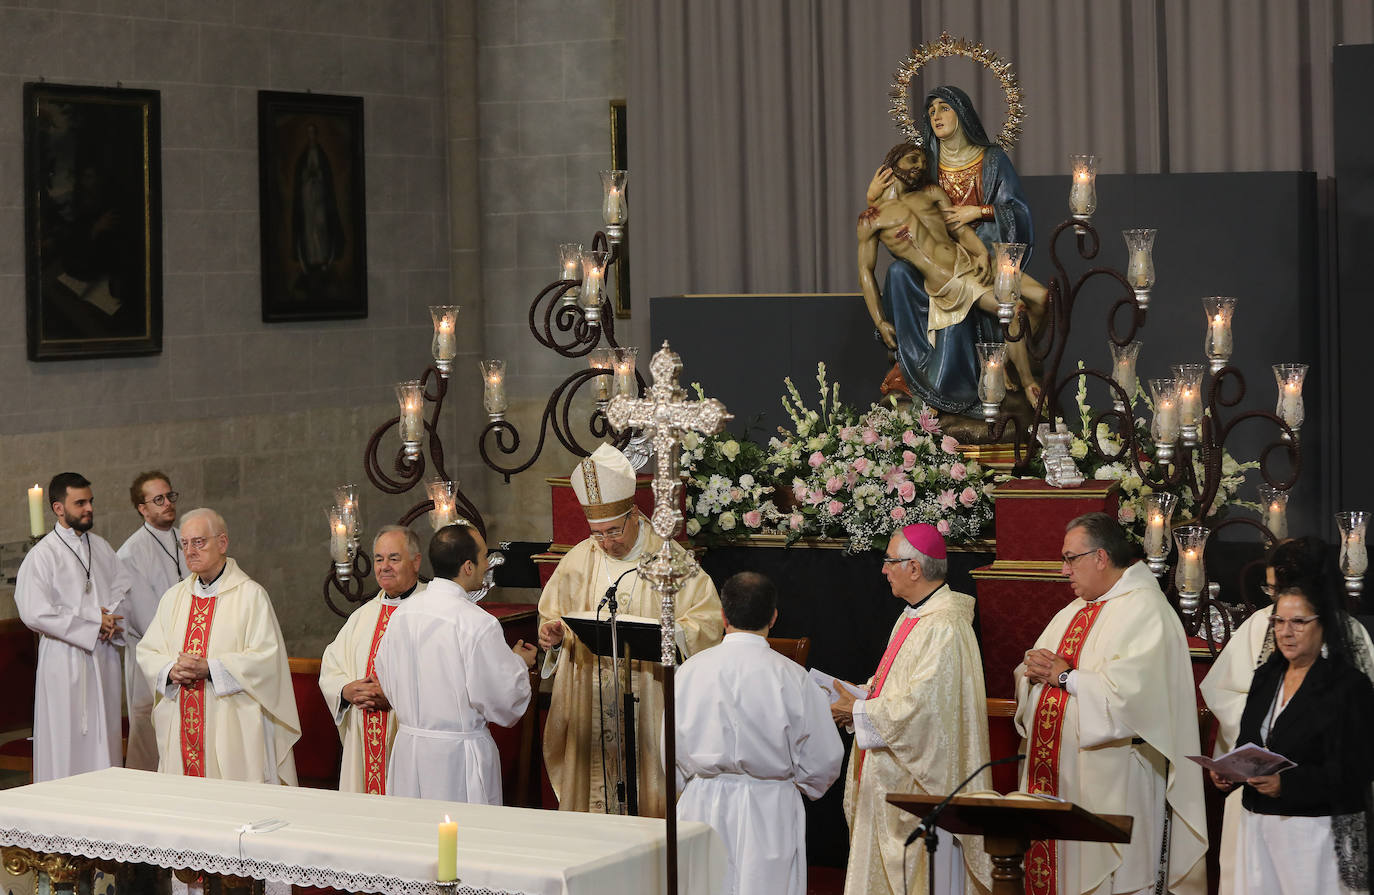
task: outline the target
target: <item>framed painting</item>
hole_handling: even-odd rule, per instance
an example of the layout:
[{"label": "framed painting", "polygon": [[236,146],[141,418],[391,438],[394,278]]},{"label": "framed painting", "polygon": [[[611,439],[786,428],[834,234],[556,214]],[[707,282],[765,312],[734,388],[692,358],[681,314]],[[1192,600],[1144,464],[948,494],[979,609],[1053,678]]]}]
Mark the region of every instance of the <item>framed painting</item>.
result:
[{"label": "framed painting", "polygon": [[363,98],[260,90],[258,96],[262,317],[267,322],[367,317]]},{"label": "framed painting", "polygon": [[[626,118],[626,101],[621,99],[610,100],[611,169],[627,170],[627,152],[628,138]],[[616,284],[614,300],[615,315],[619,320],[631,317],[629,230],[628,225],[623,235],[620,258],[615,265],[616,275]]]},{"label": "framed painting", "polygon": [[156,91],[29,82],[23,86],[27,352],[30,360],[41,361],[155,354],[162,348],[162,281],[160,135],[160,94]]}]

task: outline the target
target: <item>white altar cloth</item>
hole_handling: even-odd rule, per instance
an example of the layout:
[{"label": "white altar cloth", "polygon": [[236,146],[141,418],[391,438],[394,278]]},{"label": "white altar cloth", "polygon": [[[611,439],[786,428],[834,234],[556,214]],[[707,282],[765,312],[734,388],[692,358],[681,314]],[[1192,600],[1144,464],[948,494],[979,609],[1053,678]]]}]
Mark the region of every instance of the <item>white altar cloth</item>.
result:
[{"label": "white altar cloth", "polygon": [[[665,826],[662,820],[465,804],[166,775],[115,768],[0,791],[0,844],[34,850],[335,888],[345,891],[408,895],[436,893],[437,825],[447,813],[458,825],[458,872],[461,895],[604,895],[617,892],[662,893],[665,889]],[[709,895],[720,890],[725,872],[725,849],[719,835],[702,823],[679,825],[679,877],[682,893]],[[287,822],[271,832],[239,832],[243,827],[270,819]]]}]

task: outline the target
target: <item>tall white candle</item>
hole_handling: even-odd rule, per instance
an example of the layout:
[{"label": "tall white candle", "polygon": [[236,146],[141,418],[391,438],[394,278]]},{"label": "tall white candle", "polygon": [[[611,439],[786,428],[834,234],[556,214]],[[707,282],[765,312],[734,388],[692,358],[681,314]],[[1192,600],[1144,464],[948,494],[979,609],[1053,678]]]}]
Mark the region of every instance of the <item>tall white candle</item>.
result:
[{"label": "tall white candle", "polygon": [[1198,389],[1191,385],[1185,385],[1180,390],[1180,424],[1185,425],[1197,425],[1200,415],[1200,394]]},{"label": "tall white candle", "polygon": [[1128,265],[1127,278],[1131,285],[1137,288],[1144,288],[1150,285],[1149,278],[1149,270],[1150,262],[1148,254],[1144,249],[1135,249],[1132,253]]},{"label": "tall white candle", "polygon": [[452,359],[456,354],[456,342],[453,321],[446,317],[440,320],[436,333],[434,352],[437,356],[443,359]]},{"label": "tall white candle", "polygon": [[998,361],[990,360],[984,367],[982,379],[983,394],[981,400],[991,403],[999,403],[1005,399],[1006,389],[1006,381],[1004,369]]},{"label": "tall white candle", "polygon": [[1281,501],[1275,500],[1269,504],[1266,515],[1266,526],[1278,541],[1287,539],[1286,508]]},{"label": "tall white candle", "polygon": [[348,527],[343,520],[331,521],[331,533],[330,548],[331,558],[336,562],[347,562],[349,558],[349,536]]},{"label": "tall white candle", "polygon": [[36,483],[27,492],[30,531],[31,537],[41,537],[46,531],[45,519],[43,509],[43,489]]},{"label": "tall white candle", "polygon": [[1095,203],[1089,174],[1085,172],[1079,172],[1074,175],[1069,201],[1071,212],[1075,214],[1087,214],[1092,212]]},{"label": "tall white candle", "polygon": [[1148,557],[1159,558],[1165,556],[1167,543],[1164,528],[1164,519],[1161,513],[1156,512],[1151,515],[1148,521],[1145,543],[1145,550]]},{"label": "tall white candle", "polygon": [[626,216],[626,208],[623,189],[617,187],[612,187],[606,191],[603,212],[603,219],[605,223],[610,224],[622,223]]},{"label": "tall white candle", "polygon": [[1157,413],[1159,421],[1159,430],[1162,438],[1170,442],[1177,433],[1178,427],[1178,410],[1172,399],[1166,398],[1159,402]]},{"label": "tall white candle", "polygon": [[1212,350],[1212,354],[1219,357],[1229,357],[1232,352],[1232,337],[1229,323],[1222,314],[1216,314],[1210,318],[1209,329],[1209,340]]},{"label": "tall white candle", "polygon": [[1300,425],[1302,418],[1302,393],[1301,386],[1295,382],[1286,382],[1283,387],[1280,410],[1280,416],[1290,426]]},{"label": "tall white candle", "polygon": [[1181,589],[1189,593],[1200,593],[1203,588],[1201,557],[1199,551],[1195,548],[1190,548],[1184,551],[1180,560],[1183,566],[1184,585]]},{"label": "tall white candle", "polygon": [[614,370],[614,394],[623,395],[633,398],[638,396],[638,387],[635,375],[635,365],[626,359],[615,363]]},{"label": "tall white candle", "polygon": [[1349,576],[1360,576],[1364,574],[1368,567],[1367,548],[1363,539],[1358,532],[1352,532],[1347,536],[1343,551],[1346,555],[1343,567],[1345,574]]}]

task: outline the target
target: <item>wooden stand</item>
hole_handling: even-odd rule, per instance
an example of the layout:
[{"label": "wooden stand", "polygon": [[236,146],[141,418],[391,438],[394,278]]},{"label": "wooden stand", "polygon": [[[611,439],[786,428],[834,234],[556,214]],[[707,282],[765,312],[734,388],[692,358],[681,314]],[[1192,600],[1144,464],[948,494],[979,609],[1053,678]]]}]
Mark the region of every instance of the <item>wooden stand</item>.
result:
[{"label": "wooden stand", "polygon": [[[1008,799],[973,796],[958,796],[951,800],[937,820],[937,826],[952,833],[983,836],[985,850],[992,860],[992,895],[1024,895],[1023,856],[1032,841],[1041,839],[1125,843],[1130,841],[1134,818],[1127,815],[1097,815],[1072,803],[1025,799]],[[943,796],[896,793],[887,795],[887,802],[922,818],[943,800]]]}]

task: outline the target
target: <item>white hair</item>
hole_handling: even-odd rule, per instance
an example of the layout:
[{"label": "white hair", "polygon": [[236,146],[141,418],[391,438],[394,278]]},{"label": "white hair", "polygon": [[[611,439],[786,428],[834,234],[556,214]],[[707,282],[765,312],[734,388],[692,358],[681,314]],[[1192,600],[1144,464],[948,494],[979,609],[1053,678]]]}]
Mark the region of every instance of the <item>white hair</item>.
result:
[{"label": "white hair", "polygon": [[409,527],[397,524],[387,524],[378,529],[372,545],[374,555],[376,551],[376,546],[381,537],[390,533],[403,533],[405,537],[405,545],[411,556],[420,556],[422,552],[419,538]]},{"label": "white hair", "polygon": [[222,516],[211,508],[202,507],[191,510],[182,516],[181,523],[182,528],[197,519],[205,519],[209,524],[212,535],[227,534],[227,526]]}]

